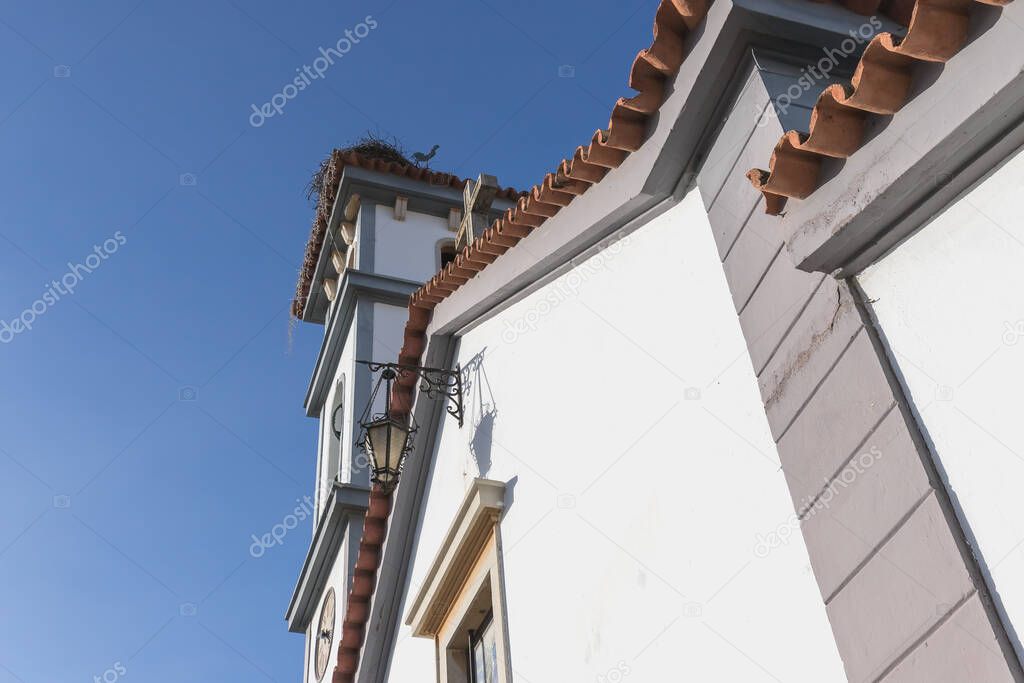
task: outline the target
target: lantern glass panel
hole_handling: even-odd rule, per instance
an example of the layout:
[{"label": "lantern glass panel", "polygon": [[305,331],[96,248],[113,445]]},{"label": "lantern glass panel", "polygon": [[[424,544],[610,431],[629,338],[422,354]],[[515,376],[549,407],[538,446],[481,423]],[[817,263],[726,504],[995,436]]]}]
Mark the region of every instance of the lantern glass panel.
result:
[{"label": "lantern glass panel", "polygon": [[373,422],[366,427],[366,448],[372,460],[372,466],[380,483],[385,486],[391,485],[397,477],[407,442],[409,432],[407,427],[402,422],[386,418],[382,418]]}]

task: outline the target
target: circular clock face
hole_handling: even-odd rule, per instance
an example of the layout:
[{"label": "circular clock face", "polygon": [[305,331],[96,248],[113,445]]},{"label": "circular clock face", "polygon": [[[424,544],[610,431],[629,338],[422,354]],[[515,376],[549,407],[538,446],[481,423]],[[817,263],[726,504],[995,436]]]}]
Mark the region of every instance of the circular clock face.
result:
[{"label": "circular clock face", "polygon": [[317,680],[322,679],[328,666],[334,634],[336,605],[335,591],[332,587],[326,595],[322,604],[316,638],[315,656],[316,672]]}]

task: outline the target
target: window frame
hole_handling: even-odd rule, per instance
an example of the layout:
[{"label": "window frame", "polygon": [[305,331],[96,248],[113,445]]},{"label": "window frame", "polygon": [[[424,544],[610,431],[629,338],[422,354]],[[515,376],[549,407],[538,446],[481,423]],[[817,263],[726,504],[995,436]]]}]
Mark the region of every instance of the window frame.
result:
[{"label": "window frame", "polygon": [[340,409],[342,416],[343,424],[348,422],[344,413],[345,407],[348,403],[345,393],[347,384],[345,375],[341,374],[336,380],[335,389],[332,399],[332,408],[329,414],[325,431],[327,459],[324,485],[331,485],[335,482],[343,482],[342,471],[342,463],[344,459],[345,451],[342,437],[347,433],[343,430],[340,435],[335,435],[335,416]]},{"label": "window frame", "polygon": [[447,238],[438,242],[436,248],[436,270],[440,271],[447,265],[445,259],[445,251],[450,252],[451,256],[448,262],[452,262],[458,254],[458,250],[454,239]]},{"label": "window frame", "polygon": [[[469,631],[468,646],[468,669],[470,673],[470,683],[488,683],[484,680],[479,680],[474,663],[474,654],[477,647],[485,647],[486,644],[484,635],[487,628],[496,628],[494,621],[492,608],[483,619],[480,625],[476,628]],[[486,662],[484,662],[484,676],[486,679]],[[485,650],[482,654],[485,658],[487,654]]]},{"label": "window frame", "polygon": [[434,639],[436,648],[438,679],[441,683],[472,683],[470,633],[481,628],[488,617],[493,627],[497,660],[496,683],[512,683],[512,676],[501,544],[500,519],[504,506],[505,483],[478,478],[473,481],[459,510],[410,609],[406,622],[412,629],[413,636]]}]

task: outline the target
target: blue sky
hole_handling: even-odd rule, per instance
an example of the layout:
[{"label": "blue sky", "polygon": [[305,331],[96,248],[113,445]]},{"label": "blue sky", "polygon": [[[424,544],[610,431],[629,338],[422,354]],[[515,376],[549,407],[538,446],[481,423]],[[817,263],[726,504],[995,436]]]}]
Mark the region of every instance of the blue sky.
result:
[{"label": "blue sky", "polygon": [[[506,185],[527,188],[605,123],[637,51],[649,44],[656,1],[582,0],[499,2],[492,0],[280,3],[266,0],[103,1],[9,0],[0,7],[0,174],[0,370],[6,395],[0,417],[0,571],[0,683],[111,680],[299,681],[303,639],[286,631],[283,614],[309,541],[311,525],[305,523],[258,559],[249,555],[251,540],[282,520],[313,487],[315,422],[303,416],[302,401],[322,329],[302,324],[290,336],[287,312],[312,213],[303,188],[320,158],[369,129],[399,138],[411,152],[442,146],[431,166],[469,176],[487,170]],[[250,126],[251,106],[268,102],[308,64],[371,15],[377,27],[261,127]],[[560,77],[561,65],[572,65],[572,78]]]}]

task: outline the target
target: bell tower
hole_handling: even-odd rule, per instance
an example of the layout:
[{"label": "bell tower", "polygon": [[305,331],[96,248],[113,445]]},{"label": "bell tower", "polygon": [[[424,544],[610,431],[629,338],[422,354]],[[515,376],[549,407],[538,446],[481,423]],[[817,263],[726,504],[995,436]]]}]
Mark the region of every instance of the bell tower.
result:
[{"label": "bell tower", "polygon": [[355,443],[359,418],[371,397],[373,381],[369,368],[358,361],[394,361],[402,345],[410,295],[433,276],[457,253],[459,239],[465,244],[517,201],[518,192],[499,188],[495,177],[482,175],[474,182],[407,164],[388,162],[355,152],[335,151],[323,167],[318,205],[292,309],[298,320],[323,326],[323,340],[305,398],[305,414],[318,420],[313,538],[286,613],[289,631],[306,634],[304,683],[328,681],[335,662],[341,625],[368,502],[370,475],[368,464]]}]

